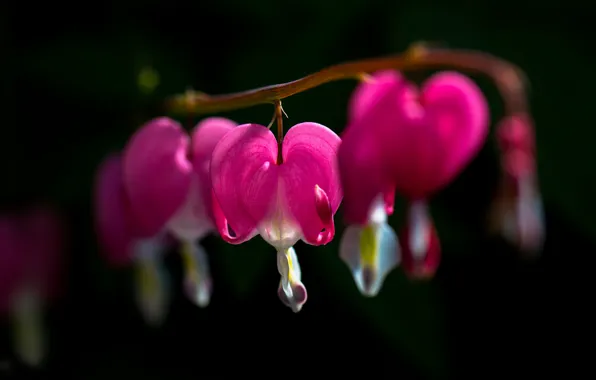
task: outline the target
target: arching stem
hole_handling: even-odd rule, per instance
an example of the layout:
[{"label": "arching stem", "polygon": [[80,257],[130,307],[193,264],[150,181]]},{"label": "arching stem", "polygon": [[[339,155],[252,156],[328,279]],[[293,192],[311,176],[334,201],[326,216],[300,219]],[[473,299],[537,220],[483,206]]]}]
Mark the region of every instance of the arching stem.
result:
[{"label": "arching stem", "polygon": [[413,45],[407,52],[397,55],[360,60],[333,65],[295,81],[230,94],[210,95],[199,92],[188,91],[184,94],[175,96],[166,101],[166,109],[172,112],[181,113],[204,114],[239,109],[261,104],[275,104],[285,98],[333,81],[348,79],[362,80],[365,74],[381,70],[394,69],[405,72],[412,71],[449,68],[467,72],[486,75],[494,81],[503,98],[507,115],[527,114],[526,93],[525,95],[526,79],[523,71],[510,62],[484,52],[441,48],[432,48],[419,43]]}]

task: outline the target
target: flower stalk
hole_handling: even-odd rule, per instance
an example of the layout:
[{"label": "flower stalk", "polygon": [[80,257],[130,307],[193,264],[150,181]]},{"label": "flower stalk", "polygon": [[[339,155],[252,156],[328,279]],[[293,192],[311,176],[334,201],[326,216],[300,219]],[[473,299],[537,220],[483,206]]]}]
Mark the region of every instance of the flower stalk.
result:
[{"label": "flower stalk", "polygon": [[272,104],[294,95],[333,81],[349,79],[361,80],[366,74],[381,70],[394,69],[404,72],[450,68],[466,72],[485,75],[492,79],[504,100],[506,114],[511,115],[528,115],[526,96],[526,76],[520,68],[505,60],[487,53],[478,51],[428,47],[422,43],[415,43],[404,53],[395,55],[359,60],[333,65],[294,81],[229,94],[211,95],[190,90],[183,94],[174,96],[166,101],[166,110],[174,113],[198,115],[240,109],[262,104]]}]

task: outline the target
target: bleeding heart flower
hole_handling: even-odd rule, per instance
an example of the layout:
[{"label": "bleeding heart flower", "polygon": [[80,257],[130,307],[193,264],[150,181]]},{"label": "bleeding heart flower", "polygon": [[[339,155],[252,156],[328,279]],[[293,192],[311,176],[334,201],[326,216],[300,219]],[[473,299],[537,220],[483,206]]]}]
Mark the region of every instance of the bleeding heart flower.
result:
[{"label": "bleeding heart flower", "polygon": [[301,282],[301,271],[292,245],[301,239],[310,245],[322,245],[332,240],[335,233],[333,217],[339,206],[342,196],[335,159],[340,140],[334,132],[320,124],[307,122],[294,125],[284,137],[281,154],[282,162],[278,162],[278,144],[272,132],[262,125],[248,124],[239,126],[224,136],[214,149],[211,164],[211,175],[213,187],[216,225],[222,237],[231,244],[240,244],[259,234],[278,251],[278,268],[282,278],[279,287],[280,298],[297,313],[307,299],[306,290]]},{"label": "bleeding heart flower", "polygon": [[99,241],[102,247],[102,252],[110,264],[120,267],[129,265],[134,263],[137,283],[136,290],[136,299],[139,308],[146,322],[152,325],[160,325],[165,319],[170,296],[168,280],[162,262],[162,257],[168,247],[164,233],[158,233],[154,236],[144,236],[140,232],[139,223],[130,210],[130,202],[124,187],[122,172],[122,159],[120,154],[112,154],[103,161],[97,172],[95,183],[95,223]]},{"label": "bleeding heart flower", "polygon": [[[413,275],[434,273],[438,262],[439,249],[437,236],[425,204],[426,199],[452,181],[479,151],[488,134],[488,106],[479,88],[468,77],[452,72],[443,72],[430,77],[419,91],[395,71],[377,73],[371,80],[361,83],[352,96],[349,112],[349,123],[343,135],[338,157],[344,196],[344,217],[353,227],[344,234],[340,255],[349,264],[357,284],[363,284],[363,273],[371,272],[378,276],[368,282],[372,286],[358,288],[366,295],[375,295],[384,276],[400,263],[402,252],[397,248],[397,238],[386,222],[386,217],[393,212],[393,195],[396,190],[411,201],[407,228],[402,234],[404,261],[410,263],[406,269]],[[357,245],[357,241],[362,246],[373,247],[377,250],[369,254]],[[362,242],[371,239],[374,235],[376,243],[367,245]],[[364,270],[367,261],[375,270]],[[366,260],[362,257],[374,257]],[[422,272],[416,268],[425,268]]]},{"label": "bleeding heart flower", "polygon": [[501,151],[501,163],[504,174],[491,215],[493,228],[498,231],[508,240],[517,246],[525,253],[529,255],[534,255],[539,252],[543,245],[545,232],[543,206],[537,182],[535,155],[535,145],[533,129],[528,118],[522,115],[517,115],[505,119],[499,124],[497,136]]},{"label": "bleeding heart flower", "polygon": [[149,122],[136,132],[129,142],[125,150],[123,161],[124,184],[130,200],[131,211],[139,220],[143,220],[144,230],[152,234],[164,228],[183,243],[182,253],[185,265],[185,288],[188,296],[199,306],[206,306],[210,299],[212,284],[205,250],[196,242],[214,230],[213,213],[211,197],[211,182],[209,172],[211,154],[215,146],[222,137],[236,126],[234,122],[224,118],[214,117],[205,119],[196,126],[190,136],[183,129],[180,124],[168,118],[162,117]]},{"label": "bleeding heart flower", "polygon": [[204,307],[209,303],[212,290],[212,283],[206,252],[197,242],[214,229],[213,212],[211,204],[211,180],[209,172],[211,153],[217,142],[237,124],[230,120],[216,117],[204,119],[194,129],[189,137],[178,123],[168,118],[157,118],[147,123],[131,137],[122,156],[113,156],[107,159],[99,170],[96,185],[96,207],[97,229],[109,260],[114,264],[127,264],[134,261],[138,269],[137,299],[145,318],[154,325],[162,322],[166,313],[169,295],[167,278],[162,266],[162,257],[167,247],[167,238],[169,233],[182,243],[181,253],[185,269],[184,288],[189,299],[199,306]]},{"label": "bleeding heart flower", "polygon": [[42,363],[46,350],[46,339],[43,326],[43,309],[58,293],[61,287],[60,279],[63,260],[62,256],[64,248],[64,233],[62,221],[53,209],[41,206],[21,215],[1,217],[0,222],[0,311],[10,314],[14,324],[13,329],[14,347],[19,357],[28,365],[36,366]]}]

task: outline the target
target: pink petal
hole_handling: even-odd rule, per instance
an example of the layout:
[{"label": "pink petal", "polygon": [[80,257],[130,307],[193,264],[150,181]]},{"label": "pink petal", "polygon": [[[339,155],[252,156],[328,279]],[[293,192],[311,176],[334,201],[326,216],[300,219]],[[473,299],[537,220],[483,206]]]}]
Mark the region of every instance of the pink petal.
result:
[{"label": "pink petal", "polygon": [[401,234],[400,241],[402,244],[402,263],[404,270],[408,276],[414,279],[428,279],[433,277],[440,263],[441,253],[438,235],[429,214],[427,205],[422,201],[418,201],[409,205],[408,214],[408,221]]},{"label": "pink petal", "polygon": [[411,85],[396,89],[394,93],[397,105],[385,112],[393,112],[395,119],[395,127],[383,135],[384,151],[388,153],[387,160],[391,163],[398,190],[411,199],[421,199],[440,189],[454,178],[480,149],[488,131],[487,106],[482,94],[476,85],[469,79],[459,73],[440,73],[430,78],[426,83],[421,94]]},{"label": "pink petal", "polygon": [[141,225],[141,232],[143,236],[154,236],[160,231],[185,201],[190,187],[192,174],[192,166],[187,157],[189,151],[190,139],[179,123],[162,116],[147,123],[133,135],[124,151],[123,160],[124,185],[130,200],[131,210]]},{"label": "pink petal", "polygon": [[[253,236],[258,225],[271,211],[276,198],[278,183],[278,169],[276,165],[277,149],[277,142],[272,132],[264,126],[255,124],[245,124],[237,127],[226,134],[219,142],[214,149],[211,161],[211,179],[216,202],[214,202],[214,214],[218,228],[224,240],[237,245]],[[234,231],[234,236],[228,233],[228,225]]]},{"label": "pink petal", "polygon": [[24,261],[24,255],[23,248],[19,241],[18,230],[13,220],[3,216],[0,220],[0,312],[6,312],[10,306],[12,294],[15,292],[23,275]]},{"label": "pink petal", "polygon": [[480,150],[488,134],[489,112],[487,102],[478,86],[470,78],[455,72],[443,72],[433,76],[424,84],[422,103],[426,108],[428,123],[434,125],[445,151],[442,169],[442,184],[451,181]]},{"label": "pink petal", "polygon": [[394,104],[394,88],[389,95],[380,97],[374,106],[370,108],[365,117],[360,118],[348,126],[342,135],[342,140],[337,156],[344,199],[343,213],[345,221],[349,224],[365,225],[368,220],[369,213],[373,203],[379,194],[386,194],[385,199],[388,211],[392,211],[393,205],[393,198],[391,194],[395,191],[392,180],[387,171],[388,166],[385,149],[390,149],[391,141],[386,141],[379,137],[388,134],[394,128],[393,117],[387,110],[391,110]]},{"label": "pink petal", "polygon": [[393,87],[402,83],[403,78],[400,73],[394,70],[387,70],[378,72],[371,76],[370,80],[361,81],[352,94],[348,107],[348,120],[350,125],[367,114],[386,93]]},{"label": "pink petal", "polygon": [[21,230],[24,249],[27,256],[28,272],[31,277],[39,286],[45,297],[49,297],[54,296],[59,289],[61,277],[65,244],[64,233],[65,235],[64,223],[56,210],[48,206],[41,206],[32,209],[21,217]]},{"label": "pink petal", "polygon": [[394,211],[395,193],[395,187],[396,186],[392,185],[388,187],[388,189],[384,192],[383,197],[383,198],[385,205],[385,211],[387,215],[392,215]]},{"label": "pink petal", "polygon": [[[334,228],[332,215],[336,213],[342,198],[342,192],[340,184],[336,156],[341,141],[339,136],[325,126],[316,123],[306,122],[292,126],[284,138],[282,149],[283,163],[280,167],[287,203],[291,213],[298,223],[304,236],[304,240],[311,244],[325,244],[333,238]],[[323,212],[328,207],[332,212]],[[328,219],[323,220],[320,215]],[[327,230],[323,234],[322,229]]]},{"label": "pink petal", "polygon": [[201,195],[204,201],[205,212],[210,219],[214,220],[212,205],[212,190],[210,171],[210,163],[213,151],[216,145],[223,137],[228,132],[237,126],[234,121],[220,117],[211,117],[203,120],[197,124],[191,134],[191,149],[193,169],[199,178],[199,184],[201,188]]},{"label": "pink petal", "polygon": [[122,160],[120,155],[114,154],[105,159],[100,166],[95,179],[94,204],[95,224],[99,241],[108,260],[114,265],[121,265],[128,264],[132,258],[132,242],[133,234],[130,223],[130,206],[125,192],[122,175]]}]

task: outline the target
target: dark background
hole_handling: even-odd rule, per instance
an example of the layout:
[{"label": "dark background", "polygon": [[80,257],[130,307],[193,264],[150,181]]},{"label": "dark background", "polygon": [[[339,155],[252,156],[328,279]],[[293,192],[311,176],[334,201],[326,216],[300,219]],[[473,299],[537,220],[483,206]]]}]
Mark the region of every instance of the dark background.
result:
[{"label": "dark background", "polygon": [[[593,304],[591,265],[596,239],[596,184],[594,172],[594,71],[592,3],[581,1],[468,1],[230,0],[182,2],[129,0],[116,2],[31,3],[5,4],[0,7],[2,88],[3,95],[0,134],[0,202],[3,211],[16,210],[42,199],[59,206],[68,220],[71,238],[63,296],[48,311],[51,347],[45,369],[28,371],[11,357],[7,327],[2,329],[0,378],[61,376],[76,379],[179,379],[222,378],[235,375],[273,376],[326,375],[408,379],[471,378],[482,379],[493,376],[574,376],[587,361],[581,356],[593,346],[587,306]],[[546,207],[547,239],[544,253],[535,261],[524,260],[502,241],[485,235],[485,218],[498,181],[498,157],[492,135],[481,154],[454,183],[432,200],[432,209],[445,254],[436,278],[427,283],[411,283],[400,270],[391,273],[379,297],[367,300],[358,293],[346,266],[338,258],[337,249],[343,226],[338,214],[336,239],[326,247],[296,246],[310,298],[299,315],[282,305],[275,295],[279,279],[273,250],[258,237],[240,246],[231,246],[214,237],[206,238],[215,284],[211,305],[203,310],[190,305],[181,292],[179,256],[171,254],[166,262],[173,274],[175,299],[165,326],[157,331],[145,326],[134,306],[131,271],[109,269],[99,254],[93,231],[90,197],[94,170],[107,153],[121,149],[132,132],[144,121],[159,114],[158,101],[191,87],[214,95],[293,80],[334,63],[402,51],[417,40],[435,41],[446,46],[483,50],[512,61],[523,68],[531,80],[530,102],[537,127],[539,177]],[[345,123],[347,100],[356,83],[347,80],[323,86],[284,100],[289,126],[302,121],[318,121],[340,133]],[[224,114],[238,122],[269,123],[272,110],[266,105]],[[477,78],[490,102],[493,124],[502,116],[502,103],[488,79]],[[159,73],[159,85],[147,93],[138,84],[139,72],[149,67]],[[389,221],[397,228],[403,224],[403,202]],[[419,73],[410,79],[423,80]]]}]

